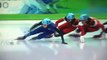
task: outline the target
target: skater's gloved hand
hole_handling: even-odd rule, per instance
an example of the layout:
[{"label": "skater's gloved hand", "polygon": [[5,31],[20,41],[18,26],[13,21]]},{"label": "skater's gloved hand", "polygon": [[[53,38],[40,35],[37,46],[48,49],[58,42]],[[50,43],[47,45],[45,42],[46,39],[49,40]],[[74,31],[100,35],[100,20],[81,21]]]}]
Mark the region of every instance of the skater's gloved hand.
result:
[{"label": "skater's gloved hand", "polygon": [[66,42],[62,42],[62,44],[68,44]]},{"label": "skater's gloved hand", "polygon": [[85,40],[84,41],[84,36],[80,36],[80,40],[83,44]]}]

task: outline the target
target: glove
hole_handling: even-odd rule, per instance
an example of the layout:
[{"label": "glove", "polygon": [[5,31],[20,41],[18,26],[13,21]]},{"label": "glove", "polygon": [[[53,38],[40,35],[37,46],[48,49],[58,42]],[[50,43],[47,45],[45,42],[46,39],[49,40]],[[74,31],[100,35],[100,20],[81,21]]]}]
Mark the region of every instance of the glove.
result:
[{"label": "glove", "polygon": [[62,42],[62,44],[68,44],[66,42]]},{"label": "glove", "polygon": [[83,44],[85,40],[84,41],[84,36],[80,36],[80,40]]}]

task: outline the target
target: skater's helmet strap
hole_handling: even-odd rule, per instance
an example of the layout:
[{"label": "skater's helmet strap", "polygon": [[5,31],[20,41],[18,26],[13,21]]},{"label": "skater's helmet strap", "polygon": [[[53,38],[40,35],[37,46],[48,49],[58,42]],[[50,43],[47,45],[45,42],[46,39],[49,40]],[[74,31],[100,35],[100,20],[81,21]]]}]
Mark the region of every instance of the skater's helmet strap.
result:
[{"label": "skater's helmet strap", "polygon": [[47,25],[51,23],[50,19],[48,18],[46,18],[42,20],[42,24],[46,24]]},{"label": "skater's helmet strap", "polygon": [[67,21],[73,21],[71,20],[75,19],[75,17],[73,13],[68,13],[66,16]]},{"label": "skater's helmet strap", "polygon": [[87,14],[83,14],[80,16],[80,20],[83,21],[88,20],[89,16]]}]

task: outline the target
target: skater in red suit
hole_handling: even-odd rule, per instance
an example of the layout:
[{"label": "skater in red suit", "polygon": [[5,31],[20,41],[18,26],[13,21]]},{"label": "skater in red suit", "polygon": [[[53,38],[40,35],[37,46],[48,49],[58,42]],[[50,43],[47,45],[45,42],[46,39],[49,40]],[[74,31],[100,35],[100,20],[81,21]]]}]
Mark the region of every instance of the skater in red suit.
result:
[{"label": "skater in red suit", "polygon": [[[82,14],[80,17],[80,23],[81,21],[83,25],[78,25],[78,28],[76,32],[79,33],[80,33],[80,38],[81,42],[84,42],[84,35],[86,35],[86,33],[90,32],[94,32],[99,30],[101,27],[103,33],[104,31],[104,26],[101,22],[96,19],[92,17],[90,17],[86,14]],[[73,36],[72,34],[71,36]],[[75,35],[74,34],[74,36],[75,36]]]},{"label": "skater in red suit", "polygon": [[[70,33],[71,32],[75,30],[76,29],[79,22],[80,21],[76,19],[73,13],[68,13],[65,17],[60,19],[55,22],[56,25],[59,30],[64,34]],[[60,25],[58,24],[61,23],[64,22],[66,22]],[[60,36],[57,34],[55,34],[55,36]]]}]

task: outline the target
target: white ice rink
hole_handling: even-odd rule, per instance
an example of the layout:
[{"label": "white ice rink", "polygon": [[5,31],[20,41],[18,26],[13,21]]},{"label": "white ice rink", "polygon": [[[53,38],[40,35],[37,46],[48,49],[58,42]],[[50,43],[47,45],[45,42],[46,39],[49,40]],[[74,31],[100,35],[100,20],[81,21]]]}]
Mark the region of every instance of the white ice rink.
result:
[{"label": "white ice rink", "polygon": [[[107,39],[103,40],[95,40],[90,37],[94,36],[92,35],[99,34],[101,30],[100,30],[96,32],[87,34],[85,39],[85,43],[80,43],[78,38],[73,38],[67,37],[67,35],[64,36],[67,43],[68,43],[67,45],[63,44],[61,44],[60,36],[59,38],[54,37],[49,39],[44,39],[37,41],[27,41],[29,40],[23,41],[18,41],[13,39],[17,39],[16,38],[23,35],[27,33],[28,29],[35,23],[38,21],[35,22],[33,19],[33,21],[29,20],[23,21],[24,20],[20,21],[15,21],[9,20],[7,21],[0,21],[0,60],[107,60]],[[103,23],[106,20],[102,20]]]}]

